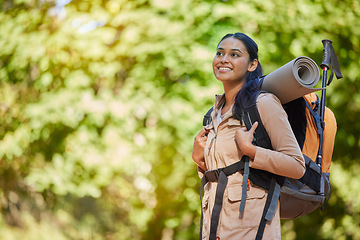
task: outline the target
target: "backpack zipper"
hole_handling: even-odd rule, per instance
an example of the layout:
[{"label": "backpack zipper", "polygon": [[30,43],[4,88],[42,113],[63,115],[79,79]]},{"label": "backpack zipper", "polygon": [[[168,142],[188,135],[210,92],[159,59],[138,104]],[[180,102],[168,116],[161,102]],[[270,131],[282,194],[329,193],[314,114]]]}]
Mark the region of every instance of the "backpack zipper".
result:
[{"label": "backpack zipper", "polygon": [[217,136],[217,134],[214,134],[216,135],[212,138],[208,148],[208,155],[209,157],[212,146],[213,145],[215,140]]}]

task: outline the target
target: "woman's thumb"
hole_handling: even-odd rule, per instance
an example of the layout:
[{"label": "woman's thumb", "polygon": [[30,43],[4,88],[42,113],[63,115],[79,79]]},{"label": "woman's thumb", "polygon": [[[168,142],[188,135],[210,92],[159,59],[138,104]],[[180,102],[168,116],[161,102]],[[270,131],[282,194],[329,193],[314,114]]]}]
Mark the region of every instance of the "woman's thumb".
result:
[{"label": "woman's thumb", "polygon": [[251,133],[253,134],[255,131],[258,125],[258,124],[257,120],[252,126],[250,130]]}]

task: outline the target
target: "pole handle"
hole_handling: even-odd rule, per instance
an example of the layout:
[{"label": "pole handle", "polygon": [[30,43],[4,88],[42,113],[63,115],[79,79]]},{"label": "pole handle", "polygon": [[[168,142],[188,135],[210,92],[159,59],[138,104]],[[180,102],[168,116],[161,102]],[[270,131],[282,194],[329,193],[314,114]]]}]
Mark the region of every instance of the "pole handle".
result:
[{"label": "pole handle", "polygon": [[326,69],[330,69],[329,62],[330,64],[331,51],[331,47],[332,41],[327,39],[323,39],[325,40],[322,40],[323,46],[323,59],[321,64],[320,65],[320,66],[323,70],[326,66]]}]

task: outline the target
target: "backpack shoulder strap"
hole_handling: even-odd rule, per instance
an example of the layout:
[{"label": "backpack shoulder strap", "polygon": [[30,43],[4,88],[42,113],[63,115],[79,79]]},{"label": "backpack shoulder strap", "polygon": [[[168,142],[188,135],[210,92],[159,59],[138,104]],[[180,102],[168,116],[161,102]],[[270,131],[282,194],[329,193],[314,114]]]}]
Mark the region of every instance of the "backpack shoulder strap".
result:
[{"label": "backpack shoulder strap", "polygon": [[203,121],[203,126],[205,126],[211,123],[212,119],[211,118],[211,114],[213,110],[213,108],[212,106],[204,116]]},{"label": "backpack shoulder strap", "polygon": [[268,149],[272,149],[271,141],[261,120],[260,115],[258,111],[256,103],[258,96],[262,93],[264,93],[264,91],[259,91],[258,93],[254,95],[252,99],[245,105],[243,115],[243,119],[247,129],[249,130],[256,121],[258,122],[258,126],[254,134],[254,144]]}]

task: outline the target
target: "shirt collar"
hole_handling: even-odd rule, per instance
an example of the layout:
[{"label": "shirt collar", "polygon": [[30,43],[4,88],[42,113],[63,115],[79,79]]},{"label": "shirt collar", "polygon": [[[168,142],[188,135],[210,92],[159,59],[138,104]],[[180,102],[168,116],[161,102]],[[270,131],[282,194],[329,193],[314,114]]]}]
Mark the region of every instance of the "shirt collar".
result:
[{"label": "shirt collar", "polygon": [[222,107],[226,100],[225,95],[225,93],[221,95],[215,95],[216,100],[215,104],[216,110],[218,110]]}]

